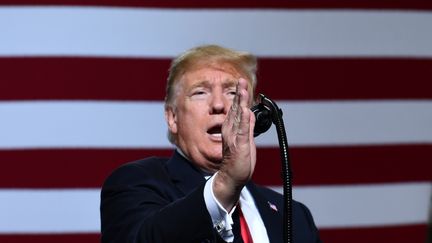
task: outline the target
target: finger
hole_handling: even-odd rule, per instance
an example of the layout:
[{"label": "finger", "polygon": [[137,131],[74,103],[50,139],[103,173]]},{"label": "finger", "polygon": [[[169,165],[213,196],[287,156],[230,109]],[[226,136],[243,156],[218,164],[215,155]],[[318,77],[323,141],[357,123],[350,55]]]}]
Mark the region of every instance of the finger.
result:
[{"label": "finger", "polygon": [[[249,108],[246,106],[242,106],[238,109],[240,110],[237,117],[238,121],[237,126],[237,134],[241,135],[245,135],[247,138],[249,133],[250,127],[250,115]],[[243,90],[241,95],[246,95],[244,94],[248,91]]]},{"label": "finger", "polygon": [[[255,116],[251,110],[250,112],[250,126],[249,130],[250,134],[249,133],[250,138],[253,138],[254,136],[254,129],[256,120]],[[251,142],[254,142],[254,139],[251,139]]]},{"label": "finger", "polygon": [[227,134],[237,135],[238,134],[246,134],[249,130],[249,106],[248,108],[249,100],[249,94],[247,90],[248,82],[244,79],[240,79],[237,84],[236,89],[236,93],[234,97],[233,102],[230,109],[227,117],[225,121],[226,121]]},{"label": "finger", "polygon": [[240,78],[238,84],[239,96],[239,100],[238,102],[240,107],[245,107],[249,108],[249,101],[248,84],[246,79]]},{"label": "finger", "polygon": [[238,115],[239,111],[239,105],[240,99],[238,82],[236,88],[236,93],[233,99],[233,101],[229,110],[226,118],[222,127],[223,134],[224,136],[222,137],[229,138],[225,136],[230,136],[235,135],[240,119]]},{"label": "finger", "polygon": [[237,84],[236,89],[236,93],[234,97],[232,105],[230,111],[230,118],[232,121],[232,128],[233,132],[236,132],[240,123],[241,119],[241,113],[242,111],[240,106],[240,102],[242,98],[241,95],[240,80]]},{"label": "finger", "polygon": [[239,106],[240,106],[238,114],[239,122],[237,134],[244,135],[246,139],[243,141],[247,142],[249,137],[250,123],[250,112],[248,104],[249,104],[249,95],[247,89],[247,81],[243,79],[239,79],[239,86],[238,84],[239,89],[238,94],[239,92]]},{"label": "finger", "polygon": [[241,125],[241,123],[245,121],[245,117],[243,116],[245,113],[244,108],[247,107],[247,103],[246,106],[244,101],[245,99],[247,100],[248,99],[247,86],[246,80],[241,78],[239,80],[237,84],[236,97],[235,107],[236,107],[235,113],[235,117],[234,128],[233,128],[237,134],[242,132],[243,131],[238,131],[245,129]]}]

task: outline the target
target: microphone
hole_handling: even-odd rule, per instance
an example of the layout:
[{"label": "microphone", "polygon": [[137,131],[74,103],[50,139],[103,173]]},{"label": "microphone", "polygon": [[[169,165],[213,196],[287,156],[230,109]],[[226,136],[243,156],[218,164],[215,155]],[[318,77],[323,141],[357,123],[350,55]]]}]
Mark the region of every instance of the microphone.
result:
[{"label": "microphone", "polygon": [[266,97],[262,94],[259,94],[259,95],[261,99],[260,103],[259,103],[251,108],[251,109],[255,116],[256,120],[255,126],[254,129],[254,137],[256,137],[265,132],[268,131],[272,124],[272,112],[271,108],[264,103]]},{"label": "microphone", "polygon": [[283,230],[283,241],[288,243],[292,242],[292,175],[289,156],[288,143],[283,120],[283,112],[274,101],[262,94],[259,94],[259,103],[251,108],[256,118],[256,123],[254,129],[254,137],[258,136],[258,135],[267,131],[271,126],[273,122],[275,125],[278,137],[280,152],[282,165],[283,187],[284,209],[283,217],[284,221]]}]

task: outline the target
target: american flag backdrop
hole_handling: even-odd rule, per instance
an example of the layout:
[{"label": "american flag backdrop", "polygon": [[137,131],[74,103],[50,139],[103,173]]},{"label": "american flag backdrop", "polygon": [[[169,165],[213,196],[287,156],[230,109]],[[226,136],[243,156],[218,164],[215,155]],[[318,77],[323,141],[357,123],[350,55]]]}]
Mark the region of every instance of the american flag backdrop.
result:
[{"label": "american flag backdrop", "polygon": [[[284,113],[294,175],[294,198],[304,203],[311,209],[324,242],[343,243],[426,242],[432,190],[432,2],[416,0],[366,0],[220,1],[70,0],[0,0],[0,242],[14,243],[99,242],[99,189],[108,174],[123,163],[152,155],[170,156],[172,147],[166,138],[166,127],[163,115],[163,99],[168,67],[171,59],[182,51],[200,44],[217,44],[254,53],[259,57],[259,81],[258,90],[276,101]],[[277,137],[274,128],[257,139],[258,159],[255,181],[281,191],[280,164]]]}]

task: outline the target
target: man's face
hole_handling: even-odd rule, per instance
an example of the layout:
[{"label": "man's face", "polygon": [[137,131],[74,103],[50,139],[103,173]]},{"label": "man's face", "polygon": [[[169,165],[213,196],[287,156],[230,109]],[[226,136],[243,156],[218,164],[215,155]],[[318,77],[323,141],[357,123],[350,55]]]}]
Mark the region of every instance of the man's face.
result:
[{"label": "man's face", "polygon": [[166,110],[166,116],[170,132],[177,136],[176,144],[195,165],[208,172],[214,172],[219,169],[222,158],[222,146],[221,127],[230,108],[236,92],[236,87],[240,74],[228,65],[217,67],[205,67],[199,68],[186,72],[177,83],[174,108]]}]

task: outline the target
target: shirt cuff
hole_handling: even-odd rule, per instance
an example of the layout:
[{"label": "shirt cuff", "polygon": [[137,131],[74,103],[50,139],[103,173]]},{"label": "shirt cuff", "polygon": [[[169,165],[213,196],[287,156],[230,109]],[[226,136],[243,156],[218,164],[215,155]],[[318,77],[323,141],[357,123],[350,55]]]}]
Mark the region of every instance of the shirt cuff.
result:
[{"label": "shirt cuff", "polygon": [[229,212],[226,211],[219,202],[214,195],[213,190],[213,181],[214,177],[217,173],[216,172],[213,176],[208,179],[205,185],[204,190],[204,198],[206,205],[208,211],[211,217],[213,224],[214,228],[225,241],[230,242],[234,241],[234,236],[232,230],[233,221],[232,218],[232,214],[235,209],[235,207]]}]

